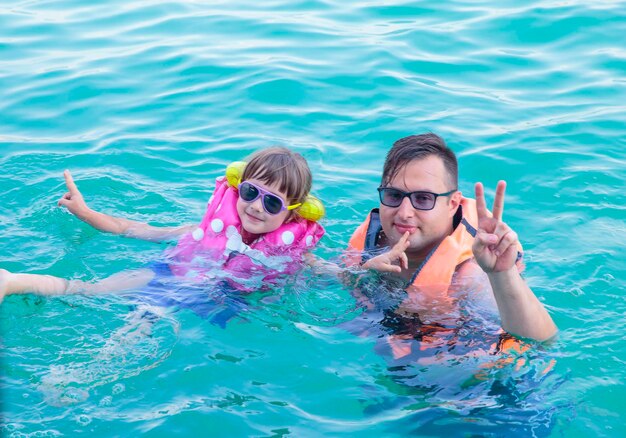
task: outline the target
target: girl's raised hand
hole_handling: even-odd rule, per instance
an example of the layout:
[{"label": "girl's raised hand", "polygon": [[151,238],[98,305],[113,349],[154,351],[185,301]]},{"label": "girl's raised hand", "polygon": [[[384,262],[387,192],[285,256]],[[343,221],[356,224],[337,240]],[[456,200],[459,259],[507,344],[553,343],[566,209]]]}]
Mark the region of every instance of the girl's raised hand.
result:
[{"label": "girl's raised hand", "polygon": [[379,272],[391,272],[400,273],[404,269],[408,269],[408,259],[406,253],[406,249],[410,246],[409,237],[409,232],[406,232],[398,242],[387,252],[374,257],[363,264],[363,268],[375,270]]},{"label": "girl's raised hand", "polygon": [[68,190],[58,201],[58,206],[63,206],[68,209],[71,213],[80,218],[82,216],[89,210],[84,200],[73,179],[69,170],[65,170],[63,175],[64,175],[66,186]]},{"label": "girl's raised hand", "polygon": [[505,181],[498,181],[492,212],[491,214],[486,207],[483,184],[479,183],[475,185],[476,206],[478,215],[478,229],[472,249],[476,261],[486,273],[505,271],[513,267],[517,258],[518,244],[518,235],[502,221],[506,185]]}]

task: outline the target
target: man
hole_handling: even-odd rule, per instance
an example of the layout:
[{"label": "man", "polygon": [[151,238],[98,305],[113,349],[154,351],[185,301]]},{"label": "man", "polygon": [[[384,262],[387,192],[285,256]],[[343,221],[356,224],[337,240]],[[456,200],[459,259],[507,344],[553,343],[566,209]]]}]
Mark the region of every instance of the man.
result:
[{"label": "man", "polygon": [[[405,281],[408,298],[399,310],[408,312],[437,307],[443,315],[452,300],[447,299],[452,290],[460,288],[475,288],[477,294],[492,292],[500,315],[502,328],[510,334],[542,341],[551,338],[557,330],[550,316],[520,275],[522,253],[517,236],[502,220],[506,184],[502,180],[497,185],[495,199],[491,214],[486,207],[483,186],[478,182],[475,187],[476,201],[464,198],[458,190],[458,172],[456,156],[439,136],[431,133],[406,137],[396,141],[387,156],[379,189],[380,207],[372,211],[365,222],[356,230],[350,241],[351,249],[362,252],[363,268],[385,273]],[[479,288],[477,279],[486,275],[488,280]],[[391,248],[386,252],[372,257],[380,248]]]}]

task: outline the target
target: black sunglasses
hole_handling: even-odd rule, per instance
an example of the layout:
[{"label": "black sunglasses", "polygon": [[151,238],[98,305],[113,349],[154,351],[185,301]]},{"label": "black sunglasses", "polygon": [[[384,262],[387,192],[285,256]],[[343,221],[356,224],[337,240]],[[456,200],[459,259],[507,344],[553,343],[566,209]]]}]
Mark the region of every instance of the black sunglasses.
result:
[{"label": "black sunglasses", "polygon": [[412,207],[418,210],[431,210],[434,208],[437,198],[441,196],[448,196],[458,191],[456,189],[443,193],[439,193],[439,194],[426,191],[405,192],[396,188],[388,187],[379,187],[378,190],[380,198],[380,202],[384,205],[390,207],[398,207],[402,204],[404,197],[409,197]]}]

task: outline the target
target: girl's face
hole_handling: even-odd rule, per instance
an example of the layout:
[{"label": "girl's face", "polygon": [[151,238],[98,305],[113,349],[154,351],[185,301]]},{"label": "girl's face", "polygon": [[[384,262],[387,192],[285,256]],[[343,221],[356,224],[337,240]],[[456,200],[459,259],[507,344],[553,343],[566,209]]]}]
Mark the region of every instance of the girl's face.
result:
[{"label": "girl's face", "polygon": [[[271,214],[266,211],[263,206],[263,196],[261,195],[251,202],[247,202],[239,197],[236,204],[237,212],[241,221],[243,229],[250,234],[257,235],[268,233],[276,230],[283,224],[290,215],[290,211],[285,209],[276,214]],[[277,184],[269,184],[253,178],[246,180],[246,181],[282,199],[284,205],[287,207],[286,194],[278,189]]]}]

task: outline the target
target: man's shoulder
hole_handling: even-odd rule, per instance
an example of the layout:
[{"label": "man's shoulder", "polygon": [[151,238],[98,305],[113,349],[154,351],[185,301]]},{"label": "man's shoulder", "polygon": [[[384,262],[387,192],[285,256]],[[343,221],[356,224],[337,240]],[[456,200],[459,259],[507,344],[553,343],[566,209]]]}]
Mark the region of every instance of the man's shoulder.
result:
[{"label": "man's shoulder", "polygon": [[377,243],[377,236],[381,228],[378,208],[373,208],[368,214],[365,219],[354,231],[349,241],[348,248],[352,250],[362,251],[368,249],[373,249]]},{"label": "man's shoulder", "polygon": [[486,275],[480,267],[474,258],[472,257],[459,264],[456,268],[454,275],[456,279],[463,279],[476,278],[482,276],[486,277]]}]

